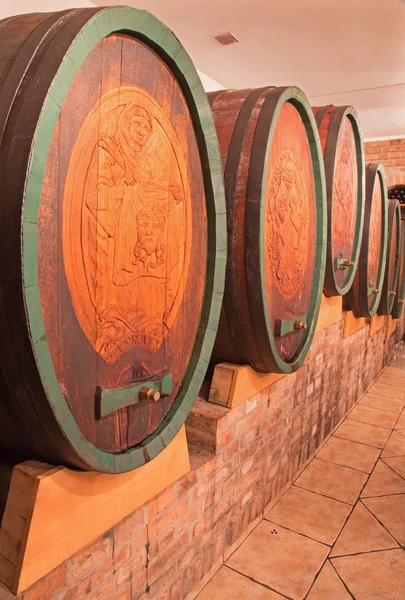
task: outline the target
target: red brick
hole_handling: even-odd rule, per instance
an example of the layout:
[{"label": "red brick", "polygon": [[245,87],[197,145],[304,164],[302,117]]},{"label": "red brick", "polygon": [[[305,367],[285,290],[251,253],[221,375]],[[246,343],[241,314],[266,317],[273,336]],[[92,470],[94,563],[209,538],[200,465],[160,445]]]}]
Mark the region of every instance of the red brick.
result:
[{"label": "red brick", "polygon": [[172,586],[170,590],[170,600],[181,600],[182,593],[181,586],[181,579],[178,579]]},{"label": "red brick", "polygon": [[113,553],[114,563],[115,567],[125,562],[130,558],[131,550],[131,542],[127,541],[124,545],[114,546]]},{"label": "red brick", "polygon": [[[65,563],[59,567],[58,567],[32,586],[24,594],[24,600],[43,600],[45,599],[50,600],[65,589],[67,584],[67,564]],[[0,598],[3,600],[2,590],[0,588]],[[10,599],[15,597],[10,592],[9,594]],[[4,598],[8,598],[7,597],[4,593]]]},{"label": "red brick", "polygon": [[149,502],[148,509],[148,516],[150,521],[159,513],[163,511],[174,503],[174,486],[170,486]]},{"label": "red brick", "polygon": [[112,600],[132,600],[131,589],[131,585],[128,585],[115,596]]},{"label": "red brick", "polygon": [[114,594],[113,579],[111,578],[105,581],[96,589],[90,595],[86,596],[81,596],[75,595],[77,596],[72,597],[72,600],[82,600],[83,597],[86,600],[111,600]]},{"label": "red brick", "polygon": [[138,529],[141,526],[146,522],[145,513],[145,508],[143,507],[133,513],[114,528],[114,545],[122,544],[129,540],[134,530]]},{"label": "red brick", "polygon": [[103,562],[95,568],[93,572],[82,579],[75,587],[77,598],[84,598],[91,595],[92,591],[103,583],[107,580],[112,578],[114,569],[113,560],[114,559],[110,558]]},{"label": "red brick", "polygon": [[152,560],[161,552],[165,550],[173,541],[176,534],[176,531],[173,527],[164,531],[161,535],[156,538],[150,543],[149,552],[149,559]]},{"label": "red brick", "polygon": [[71,559],[71,566],[72,574],[75,578],[79,578],[84,574],[99,561],[107,560],[108,558],[112,557],[112,537],[109,535],[104,537],[99,538],[93,543],[74,555]]},{"label": "red brick", "polygon": [[150,560],[148,567],[148,579],[149,583],[154,582],[170,569],[173,573],[173,568],[179,554],[186,548],[189,541],[189,534],[185,533],[176,541],[164,551],[159,554],[154,560]]}]

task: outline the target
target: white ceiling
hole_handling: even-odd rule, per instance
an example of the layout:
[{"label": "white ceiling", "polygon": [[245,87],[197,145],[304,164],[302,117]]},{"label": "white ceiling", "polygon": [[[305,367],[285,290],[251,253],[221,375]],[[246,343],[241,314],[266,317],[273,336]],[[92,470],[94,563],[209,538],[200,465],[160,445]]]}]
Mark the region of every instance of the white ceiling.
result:
[{"label": "white ceiling", "polygon": [[[312,103],[351,103],[358,108],[365,138],[405,136],[405,1],[399,0],[125,0],[131,5],[149,10],[172,28],[189,52],[198,69],[226,87],[254,87],[266,85],[299,85],[310,98]],[[212,38],[217,34],[230,30],[241,40],[239,44],[222,47]],[[122,0],[110,0],[110,4],[122,5]],[[105,0],[93,0],[96,4],[103,5]]]},{"label": "white ceiling", "polygon": [[[187,49],[198,69],[204,73],[203,82],[207,90],[223,87],[254,87],[266,85],[299,85],[310,98],[312,104],[353,104],[359,112],[364,135],[367,139],[383,137],[405,137],[405,0],[109,0],[93,0],[94,4],[102,6],[127,4],[150,11],[172,28]],[[0,18],[9,14],[91,5],[91,0],[0,0]],[[214,35],[230,30],[242,41],[232,46],[222,47],[214,39]]]}]

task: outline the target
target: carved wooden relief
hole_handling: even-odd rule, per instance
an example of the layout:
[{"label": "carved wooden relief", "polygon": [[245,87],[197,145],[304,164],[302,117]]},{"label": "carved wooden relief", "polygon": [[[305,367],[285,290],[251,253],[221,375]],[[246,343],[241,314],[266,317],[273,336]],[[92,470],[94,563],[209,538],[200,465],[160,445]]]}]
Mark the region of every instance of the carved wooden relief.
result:
[{"label": "carved wooden relief", "polygon": [[158,350],[169,331],[181,303],[188,269],[191,231],[187,229],[187,213],[190,197],[187,170],[182,149],[170,121],[156,101],[139,87],[121,86],[109,91],[96,103],[83,124],[73,150],[67,176],[63,208],[63,248],[67,279],[76,315],[88,339],[100,356],[108,363],[113,363],[130,348],[141,345],[153,352]]},{"label": "carved wooden relief", "polygon": [[344,248],[350,245],[350,239],[354,232],[356,218],[357,194],[357,176],[356,153],[355,143],[352,126],[350,120],[346,117],[341,127],[336,157],[334,183],[332,217],[332,248]]},{"label": "carved wooden relief", "polygon": [[298,158],[293,152],[286,150],[279,157],[271,178],[268,189],[267,204],[267,224],[268,238],[267,251],[276,287],[283,298],[288,299],[296,294],[301,286],[307,263],[308,254],[309,218],[308,195],[303,170]]},{"label": "carved wooden relief", "polygon": [[[63,105],[48,153],[39,216],[39,282],[47,338],[59,385],[63,389],[68,404],[85,437],[97,447],[110,452],[118,452],[139,443],[161,423],[177,395],[190,361],[199,326],[205,287],[207,252],[207,214],[202,165],[196,135],[186,99],[176,78],[166,63],[142,42],[125,35],[112,35],[100,42],[89,54],[76,76]],[[159,392],[160,399],[139,392],[143,385]]]},{"label": "carved wooden relief", "polygon": [[[369,243],[368,266],[369,280],[368,284],[371,289],[376,287],[381,257],[382,221],[382,196],[380,178],[376,176],[373,190],[369,231]],[[373,298],[374,297],[370,297],[370,304]]]},{"label": "carved wooden relief", "polygon": [[[315,254],[315,194],[312,161],[307,134],[297,109],[291,103],[285,103],[280,111],[274,133],[268,163],[266,189],[266,202],[264,216],[264,263],[266,278],[267,303],[272,326],[276,330],[276,323],[305,320],[312,288],[314,274],[313,269]],[[280,336],[275,334],[277,349],[283,360],[288,360],[294,355],[302,337],[302,331],[297,329]]]}]

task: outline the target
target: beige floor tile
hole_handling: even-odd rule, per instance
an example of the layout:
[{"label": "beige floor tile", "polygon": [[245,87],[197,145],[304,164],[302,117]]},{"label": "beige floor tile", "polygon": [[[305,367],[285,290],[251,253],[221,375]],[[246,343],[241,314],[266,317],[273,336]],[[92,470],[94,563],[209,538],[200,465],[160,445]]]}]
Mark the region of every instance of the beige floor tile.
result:
[{"label": "beige floor tile", "polygon": [[404,598],[405,582],[405,553],[402,549],[393,550],[332,559],[332,563],[350,591],[357,600],[401,600]]},{"label": "beige floor tile", "polygon": [[391,367],[387,367],[384,371],[383,374],[389,375],[405,379],[405,369],[402,369],[389,366]]},{"label": "beige floor tile", "polygon": [[405,411],[403,411],[398,420],[395,427],[397,429],[405,429]]},{"label": "beige floor tile", "polygon": [[366,498],[362,500],[363,502],[391,534],[401,545],[405,545],[405,494],[403,495],[395,495],[376,498]]},{"label": "beige floor tile", "polygon": [[332,436],[317,454],[318,458],[357,470],[362,471],[367,473],[371,472],[380,454],[380,449]]},{"label": "beige floor tile", "polygon": [[401,434],[394,430],[391,435],[387,443],[382,452],[381,456],[384,458],[388,457],[401,456],[405,456],[405,438]]},{"label": "beige floor tile", "polygon": [[299,533],[303,534],[325,544],[333,545],[351,509],[349,505],[294,486],[292,486],[276,505],[266,514],[266,519]]},{"label": "beige floor tile", "polygon": [[371,408],[377,409],[384,410],[398,414],[402,412],[404,405],[404,400],[399,399],[395,398],[389,398],[385,396],[381,396],[375,395],[371,393],[367,393],[358,403],[359,406],[367,406]]},{"label": "beige floor tile", "polygon": [[330,462],[319,460],[315,458],[298,478],[294,483],[298,486],[350,504],[354,504],[358,498],[363,487],[367,479],[367,474],[334,464]]},{"label": "beige floor tile", "polygon": [[329,547],[313,540],[284,528],[274,523],[264,520],[258,526],[227,562],[229,566],[278,592],[295,600],[302,600],[309,590],[329,551]]},{"label": "beige floor tile", "polygon": [[387,385],[400,386],[404,383],[404,378],[400,376],[389,374],[383,373],[377,380],[375,383]]},{"label": "beige floor tile", "polygon": [[383,448],[388,440],[390,433],[390,431],[384,428],[375,426],[346,419],[333,435],[335,436],[379,448]]},{"label": "beige floor tile", "polygon": [[405,457],[395,457],[391,458],[385,458],[384,461],[385,462],[399,475],[403,478],[405,479]]},{"label": "beige floor tile", "polygon": [[405,387],[402,382],[398,382],[398,385],[386,384],[377,382],[370,388],[370,392],[374,394],[381,395],[385,395],[389,397],[401,399],[405,399]]},{"label": "beige floor tile", "polygon": [[328,560],[322,569],[310,591],[309,595],[307,596],[307,600],[351,600],[351,598],[336,572],[329,562]]},{"label": "beige floor tile", "polygon": [[391,431],[394,427],[398,418],[398,414],[392,413],[388,411],[358,405],[353,408],[353,410],[348,414],[347,419],[391,429]]},{"label": "beige floor tile", "polygon": [[405,493],[405,480],[401,477],[392,469],[380,460],[377,464],[366,485],[361,494],[361,498],[380,496],[385,496],[393,494]]},{"label": "beige floor tile", "polygon": [[197,597],[197,600],[279,600],[284,597],[250,580],[236,572],[224,566],[217,573]]},{"label": "beige floor tile", "polygon": [[331,557],[350,554],[364,553],[379,550],[391,549],[398,546],[397,542],[393,538],[362,503],[359,502],[355,507],[332,550],[330,555]]}]

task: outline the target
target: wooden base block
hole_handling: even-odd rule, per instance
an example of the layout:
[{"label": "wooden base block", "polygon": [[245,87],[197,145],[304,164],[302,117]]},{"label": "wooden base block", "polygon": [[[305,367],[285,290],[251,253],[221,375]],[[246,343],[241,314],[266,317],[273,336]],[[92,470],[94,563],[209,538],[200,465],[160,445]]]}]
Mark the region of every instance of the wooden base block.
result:
[{"label": "wooden base block", "polygon": [[225,363],[219,363],[215,368],[208,399],[210,402],[231,408],[239,405],[247,399],[254,395],[285,376],[284,374],[276,374],[272,373],[266,374],[258,373],[248,366],[242,366]]},{"label": "wooden base block", "polygon": [[395,319],[394,320],[390,314],[387,319],[386,336],[386,338],[389,338],[396,329],[396,325],[397,321]]},{"label": "wooden base block", "polygon": [[150,462],[132,472],[114,475],[91,472],[80,472],[61,467],[56,467],[33,461],[28,461],[13,468],[10,490],[0,531],[0,579],[17,595],[60,564],[97,538],[167,487],[189,472],[190,466],[185,429],[184,425],[169,446]]},{"label": "wooden base block", "polygon": [[331,325],[342,320],[342,296],[331,297],[327,297],[322,294],[322,298],[320,310],[316,330],[316,332],[320,331]]},{"label": "wooden base block", "polygon": [[344,311],[344,331],[343,335],[345,339],[346,338],[352,335],[358,331],[362,328],[366,326],[366,318],[356,318],[352,311]]},{"label": "wooden base block", "polygon": [[379,316],[380,315],[376,315],[371,318],[369,328],[369,337],[371,337],[380,330],[385,327],[386,323],[386,316],[383,315]]}]

